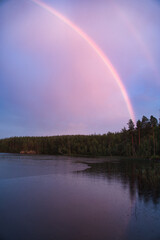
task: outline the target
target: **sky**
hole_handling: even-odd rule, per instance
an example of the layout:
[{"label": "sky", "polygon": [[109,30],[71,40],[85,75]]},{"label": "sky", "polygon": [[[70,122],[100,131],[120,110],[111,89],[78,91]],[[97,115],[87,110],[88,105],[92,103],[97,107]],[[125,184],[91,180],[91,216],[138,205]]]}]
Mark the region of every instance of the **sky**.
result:
[{"label": "sky", "polygon": [[131,118],[136,120],[141,119],[143,115],[149,117],[153,115],[158,118],[160,113],[160,31],[160,1],[156,0],[54,0],[35,1],[30,0],[0,0],[0,138],[15,136],[46,136],[68,134],[100,134],[118,131],[127,126],[127,122]]}]

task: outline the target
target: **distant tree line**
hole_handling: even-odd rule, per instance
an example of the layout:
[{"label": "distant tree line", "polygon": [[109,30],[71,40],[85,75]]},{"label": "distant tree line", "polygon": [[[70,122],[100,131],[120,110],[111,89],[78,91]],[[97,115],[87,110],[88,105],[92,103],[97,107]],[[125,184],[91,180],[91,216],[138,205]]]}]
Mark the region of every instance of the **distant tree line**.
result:
[{"label": "distant tree line", "polygon": [[157,119],[153,115],[149,118],[143,115],[142,119],[137,121],[135,125],[131,119],[128,122],[128,129],[124,128],[119,132],[112,133],[108,132],[107,134],[99,135],[96,134],[92,135],[68,135],[60,136],[38,137],[13,137],[4,139],[0,139],[0,152],[15,153],[31,153],[42,154],[65,155],[74,155],[97,156],[124,156],[145,157],[149,157],[153,156],[160,155],[160,126]]}]

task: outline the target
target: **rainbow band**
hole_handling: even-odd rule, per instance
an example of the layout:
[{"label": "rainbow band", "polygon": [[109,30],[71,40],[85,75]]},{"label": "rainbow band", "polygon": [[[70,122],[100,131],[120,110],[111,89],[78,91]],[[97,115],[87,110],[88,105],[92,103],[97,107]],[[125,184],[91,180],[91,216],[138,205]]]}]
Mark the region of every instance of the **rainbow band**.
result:
[{"label": "rainbow band", "polygon": [[146,58],[152,69],[156,78],[159,79],[159,74],[153,57],[150,51],[149,50],[149,49],[144,40],[134,25],[129,19],[130,18],[126,17],[125,12],[124,13],[120,7],[118,7],[114,2],[114,6],[116,10],[120,16],[123,21],[126,25],[128,29],[131,33],[139,45],[140,48]]},{"label": "rainbow band", "polygon": [[33,2],[58,18],[62,21],[83,38],[97,54],[101,59],[105,65],[106,65],[119,87],[123,97],[127,106],[128,111],[131,119],[135,122],[135,117],[133,109],[129,98],[126,90],[118,74],[114,68],[109,60],[96,43],[84,32],[77,26],[73,23],[67,18],[61,14],[56,10],[52,7],[51,7],[44,3],[38,0],[30,0]]}]

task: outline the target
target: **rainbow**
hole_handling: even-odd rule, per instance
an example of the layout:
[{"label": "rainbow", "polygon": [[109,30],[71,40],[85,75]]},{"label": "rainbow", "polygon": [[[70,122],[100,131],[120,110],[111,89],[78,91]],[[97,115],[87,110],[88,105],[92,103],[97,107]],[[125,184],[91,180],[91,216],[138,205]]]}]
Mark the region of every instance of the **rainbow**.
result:
[{"label": "rainbow", "polygon": [[159,74],[157,69],[156,66],[154,59],[150,51],[144,40],[134,25],[129,18],[125,13],[118,5],[114,3],[114,6],[117,12],[121,18],[122,20],[126,25],[128,29],[134,37],[137,42],[138,43],[140,48],[147,60],[150,65],[151,68],[156,78],[159,79]]},{"label": "rainbow", "polygon": [[101,59],[106,66],[109,70],[115,80],[118,85],[126,104],[129,114],[131,119],[135,122],[135,117],[132,105],[124,85],[123,84],[118,74],[113,66],[110,61],[97,44],[82,30],[76,25],[67,18],[60,13],[52,7],[41,1],[37,0],[30,0],[33,2],[56,17],[67,25],[83,39],[88,43],[88,44],[95,52]]}]

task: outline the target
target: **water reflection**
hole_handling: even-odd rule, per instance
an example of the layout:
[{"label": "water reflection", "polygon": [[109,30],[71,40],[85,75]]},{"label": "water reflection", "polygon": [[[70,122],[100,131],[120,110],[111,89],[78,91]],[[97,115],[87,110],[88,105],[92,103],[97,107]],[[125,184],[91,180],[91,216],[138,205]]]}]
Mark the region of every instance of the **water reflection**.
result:
[{"label": "water reflection", "polygon": [[[75,171],[82,171],[88,165],[79,163],[82,159],[62,157],[36,156],[5,155],[4,157],[0,157],[0,235],[0,239],[5,240],[55,240],[104,240],[108,239],[117,240],[126,240],[126,230],[132,214],[132,209],[135,205],[130,200],[127,189],[125,190],[116,180],[110,183],[103,179],[98,178],[94,179],[89,176],[85,176],[74,174]],[[83,158],[84,162],[95,161],[99,161],[99,159],[87,159]]]},{"label": "water reflection", "polygon": [[159,199],[159,163],[155,163],[139,161],[109,161],[105,159],[100,159],[74,158],[58,156],[24,156],[12,154],[10,155],[5,154],[0,156],[0,240],[45,240],[43,239],[52,240],[107,240],[139,240],[143,239],[147,240],[160,239],[160,206],[157,204]]},{"label": "water reflection", "polygon": [[154,204],[158,204],[160,199],[160,162],[156,162],[147,160],[130,160],[126,159],[128,160],[112,161],[108,161],[97,163],[88,163],[89,168],[83,171],[77,173],[86,174],[92,176],[105,178],[109,181],[116,179],[122,183],[124,187],[125,188],[129,186],[130,194],[130,195],[133,200],[137,191],[138,193],[139,198],[144,200],[146,202],[150,202],[148,201],[152,200]]}]

